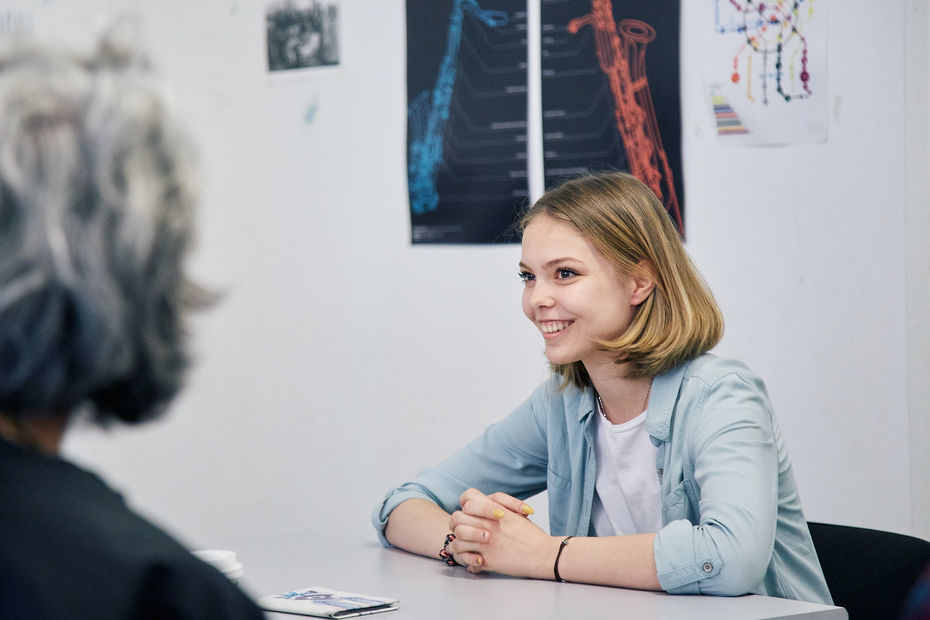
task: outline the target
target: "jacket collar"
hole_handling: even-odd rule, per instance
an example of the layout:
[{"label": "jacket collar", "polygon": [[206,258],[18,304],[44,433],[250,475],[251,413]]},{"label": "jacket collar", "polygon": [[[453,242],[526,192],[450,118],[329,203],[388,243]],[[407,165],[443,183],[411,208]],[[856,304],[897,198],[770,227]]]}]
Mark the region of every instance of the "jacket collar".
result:
[{"label": "jacket collar", "polygon": [[[685,362],[654,378],[646,414],[646,430],[656,444],[667,442],[669,438],[672,419],[681,384],[688,366],[690,362]],[[596,412],[596,398],[594,388],[589,385],[579,396],[577,412],[579,422],[584,423],[587,417]]]},{"label": "jacket collar", "polygon": [[595,391],[592,386],[588,385],[580,394],[577,412],[579,422],[585,422],[586,418],[596,411],[596,398]]},{"label": "jacket collar", "polygon": [[667,372],[654,378],[646,420],[646,429],[655,444],[667,442],[669,438],[673,415],[683,379],[690,362],[685,362],[673,368]]}]

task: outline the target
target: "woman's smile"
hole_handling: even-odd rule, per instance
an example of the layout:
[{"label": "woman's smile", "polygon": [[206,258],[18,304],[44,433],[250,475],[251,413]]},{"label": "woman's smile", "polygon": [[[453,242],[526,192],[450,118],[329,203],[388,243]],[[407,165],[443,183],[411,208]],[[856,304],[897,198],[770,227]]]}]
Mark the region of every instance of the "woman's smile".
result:
[{"label": "woman's smile", "polygon": [[555,321],[549,320],[551,321],[540,321],[539,326],[544,338],[549,339],[555,338],[571,325],[575,321],[560,321],[562,320]]}]

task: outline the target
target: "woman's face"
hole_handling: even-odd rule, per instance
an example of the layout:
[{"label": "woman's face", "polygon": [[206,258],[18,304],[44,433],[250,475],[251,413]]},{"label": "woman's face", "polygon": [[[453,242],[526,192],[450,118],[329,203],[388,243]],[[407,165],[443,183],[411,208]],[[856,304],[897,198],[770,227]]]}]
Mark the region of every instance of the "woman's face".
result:
[{"label": "woman's face", "polygon": [[601,350],[596,341],[618,338],[630,325],[636,307],[642,300],[638,295],[639,288],[633,278],[624,275],[571,224],[547,215],[538,215],[531,220],[524,230],[520,265],[524,288],[522,303],[524,313],[539,329],[545,341],[545,354],[552,364],[566,364],[581,360],[590,369],[590,364],[612,359],[611,355]]}]

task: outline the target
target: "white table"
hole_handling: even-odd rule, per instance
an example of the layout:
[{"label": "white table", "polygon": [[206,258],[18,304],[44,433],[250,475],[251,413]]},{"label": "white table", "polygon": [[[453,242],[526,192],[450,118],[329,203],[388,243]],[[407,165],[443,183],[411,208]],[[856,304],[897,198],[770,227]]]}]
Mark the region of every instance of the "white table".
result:
[{"label": "white table", "polygon": [[[716,620],[734,618],[846,620],[848,616],[843,608],[754,595],[740,597],[684,596],[589,585],[514,578],[490,574],[474,575],[459,567],[448,567],[441,562],[395,550],[383,549],[373,536],[367,539],[349,539],[309,532],[299,535],[271,536],[240,541],[235,549],[244,566],[242,585],[253,596],[272,594],[307,586],[319,586],[399,599],[400,609],[369,617],[387,620],[424,619],[453,620],[464,618],[481,620],[495,618],[543,620],[554,618],[699,619]],[[303,616],[272,613],[269,618],[295,620]]]}]

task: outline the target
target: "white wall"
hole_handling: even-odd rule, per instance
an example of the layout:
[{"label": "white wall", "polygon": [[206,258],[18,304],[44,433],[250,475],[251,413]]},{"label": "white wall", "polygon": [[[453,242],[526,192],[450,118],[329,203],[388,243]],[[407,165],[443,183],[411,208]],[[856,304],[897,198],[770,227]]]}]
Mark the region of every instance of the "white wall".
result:
[{"label": "white wall", "polygon": [[[710,118],[697,112],[699,88],[685,77],[686,171],[690,249],[719,297],[728,323],[727,337],[719,348],[745,360],[766,378],[793,457],[808,518],[904,531],[927,530],[926,512],[921,525],[912,520],[908,434],[908,396],[905,147],[904,3],[845,2],[819,6],[828,8],[828,66],[833,118],[827,143],[756,151],[719,148],[711,138]],[[699,72],[700,52],[684,55],[686,76]],[[698,41],[697,33],[685,27],[683,49]],[[927,289],[925,280],[914,285]]]},{"label": "white wall", "polygon": [[930,323],[930,212],[930,125],[928,117],[930,106],[930,44],[930,6],[923,0],[907,0],[905,28],[906,56],[904,63],[905,77],[905,109],[906,129],[905,142],[907,257],[907,277],[908,401],[910,416],[909,436],[913,530],[919,535],[930,539],[930,451],[927,447],[930,439]]},{"label": "white wall", "polygon": [[[224,546],[255,532],[315,529],[350,535],[369,535],[368,514],[383,492],[456,448],[521,401],[546,374],[541,341],[521,314],[516,269],[519,247],[410,247],[405,178],[404,9],[402,0],[343,1],[343,69],[339,75],[310,80],[269,81],[263,67],[263,7],[257,1],[209,0],[148,3],[111,0],[50,0],[35,9],[35,29],[41,36],[86,41],[100,9],[138,5],[147,46],[175,91],[202,148],[207,178],[201,249],[195,260],[197,274],[227,292],[224,302],[196,322],[198,364],[171,415],[152,426],[106,433],[78,428],[67,441],[67,454],[97,469],[139,507],[197,546]],[[702,20],[697,2],[682,2],[685,175],[689,249],[715,291],[727,317],[727,335],[717,351],[742,358],[766,378],[792,454],[808,518],[929,535],[927,465],[920,449],[930,437],[925,419],[930,399],[910,369],[927,367],[926,309],[928,235],[907,235],[927,210],[927,66],[907,58],[914,48],[926,54],[927,13],[920,0],[827,2],[828,62],[832,120],[827,143],[750,151],[719,147],[701,93]],[[916,28],[909,11],[924,15]]]}]

